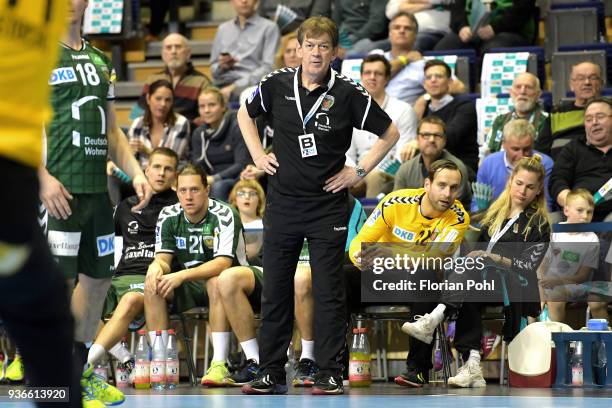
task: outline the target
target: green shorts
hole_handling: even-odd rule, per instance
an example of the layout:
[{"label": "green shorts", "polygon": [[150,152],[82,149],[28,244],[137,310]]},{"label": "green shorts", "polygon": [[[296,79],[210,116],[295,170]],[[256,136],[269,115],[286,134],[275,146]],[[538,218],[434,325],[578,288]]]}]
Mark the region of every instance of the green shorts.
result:
[{"label": "green shorts", "polygon": [[261,300],[263,285],[263,268],[255,266],[249,266],[249,269],[252,271],[255,278],[255,285],[252,293],[247,297],[252,307],[255,312],[261,312]]},{"label": "green shorts", "polygon": [[[106,297],[103,312],[103,317],[108,317],[115,311],[121,299],[126,293],[135,292],[143,295],[144,299],[144,287],[145,275],[121,275],[112,278],[111,286]],[[137,330],[144,326],[145,320],[144,314],[140,314],[130,323],[129,330]]]},{"label": "green shorts", "polygon": [[66,220],[59,220],[49,216],[47,237],[51,251],[67,279],[74,279],[79,272],[93,278],[109,278],[113,276],[114,250],[114,235],[113,208],[107,193],[99,194],[74,194],[70,204],[72,215]]},{"label": "green shorts", "polygon": [[173,303],[170,309],[170,313],[180,313],[196,307],[203,307],[208,306],[208,298],[204,281],[187,281],[175,289]]}]

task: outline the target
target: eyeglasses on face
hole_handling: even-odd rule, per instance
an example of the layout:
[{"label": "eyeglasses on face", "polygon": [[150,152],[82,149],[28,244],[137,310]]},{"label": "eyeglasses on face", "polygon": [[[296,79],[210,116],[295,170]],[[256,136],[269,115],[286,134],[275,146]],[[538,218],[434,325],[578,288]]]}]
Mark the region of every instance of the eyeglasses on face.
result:
[{"label": "eyeglasses on face", "polygon": [[255,197],[257,196],[257,192],[256,191],[252,191],[240,190],[236,192],[237,197],[244,198],[251,197]]}]

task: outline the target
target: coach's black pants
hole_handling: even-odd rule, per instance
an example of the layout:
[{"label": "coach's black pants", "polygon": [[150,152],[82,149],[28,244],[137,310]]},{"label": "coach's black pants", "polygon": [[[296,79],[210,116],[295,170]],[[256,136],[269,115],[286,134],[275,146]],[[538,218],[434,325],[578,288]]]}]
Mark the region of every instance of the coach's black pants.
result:
[{"label": "coach's black pants", "polygon": [[38,192],[37,171],[0,157],[0,172],[3,176],[3,196],[0,202],[0,243],[16,245],[26,244],[31,251],[28,259],[19,271],[0,276],[0,316],[10,336],[18,347],[23,358],[25,372],[29,385],[39,387],[70,387],[70,404],[49,403],[37,405],[55,407],[66,406],[81,407],[79,374],[72,365],[73,319],[70,310],[65,282],[54,261],[51,256],[48,246],[37,220]]},{"label": "coach's black pants", "polygon": [[284,196],[270,190],[268,194],[264,225],[263,263],[264,271],[262,302],[262,324],[260,332],[260,354],[261,366],[279,382],[284,383],[285,379],[284,366],[286,362],[286,353],[290,342],[294,318],[294,274],[304,238],[308,239],[312,276],[312,287],[314,302],[314,325],[315,359],[322,372],[340,374],[342,365],[336,360],[345,342],[346,331],[345,278],[342,268],[348,221],[348,198],[345,192],[318,198],[300,198]]}]

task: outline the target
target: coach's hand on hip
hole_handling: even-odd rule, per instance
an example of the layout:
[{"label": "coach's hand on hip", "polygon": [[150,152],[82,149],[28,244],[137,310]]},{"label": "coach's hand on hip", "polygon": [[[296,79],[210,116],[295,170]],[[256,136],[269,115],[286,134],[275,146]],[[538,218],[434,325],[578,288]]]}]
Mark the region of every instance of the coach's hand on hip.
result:
[{"label": "coach's hand on hip", "polygon": [[355,167],[345,166],[342,170],[332,177],[326,181],[324,188],[325,191],[329,192],[336,193],[346,188],[351,187],[363,179],[357,175]]},{"label": "coach's hand on hip", "polygon": [[274,153],[269,153],[264,155],[263,155],[256,159],[254,161],[258,169],[263,170],[269,175],[273,175],[276,173],[276,169],[279,165],[279,164]]}]

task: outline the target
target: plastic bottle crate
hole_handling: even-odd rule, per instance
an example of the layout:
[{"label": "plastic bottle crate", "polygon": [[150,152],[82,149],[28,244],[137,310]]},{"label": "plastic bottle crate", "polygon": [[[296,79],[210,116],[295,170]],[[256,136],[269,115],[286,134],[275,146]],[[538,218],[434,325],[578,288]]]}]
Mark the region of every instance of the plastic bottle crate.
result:
[{"label": "plastic bottle crate", "polygon": [[[583,345],[583,363],[584,367],[583,382],[582,388],[612,388],[612,371],[609,366],[612,362],[612,331],[576,331],[572,332],[564,332],[552,333],[552,339],[555,343],[557,370],[555,383],[552,387],[569,388],[576,388],[571,383],[571,371],[569,355],[569,344],[573,341],[580,341]],[[601,385],[596,384],[594,380],[592,354],[594,342],[601,341],[605,343],[607,358],[607,366],[608,372],[606,376],[605,384]]]}]

